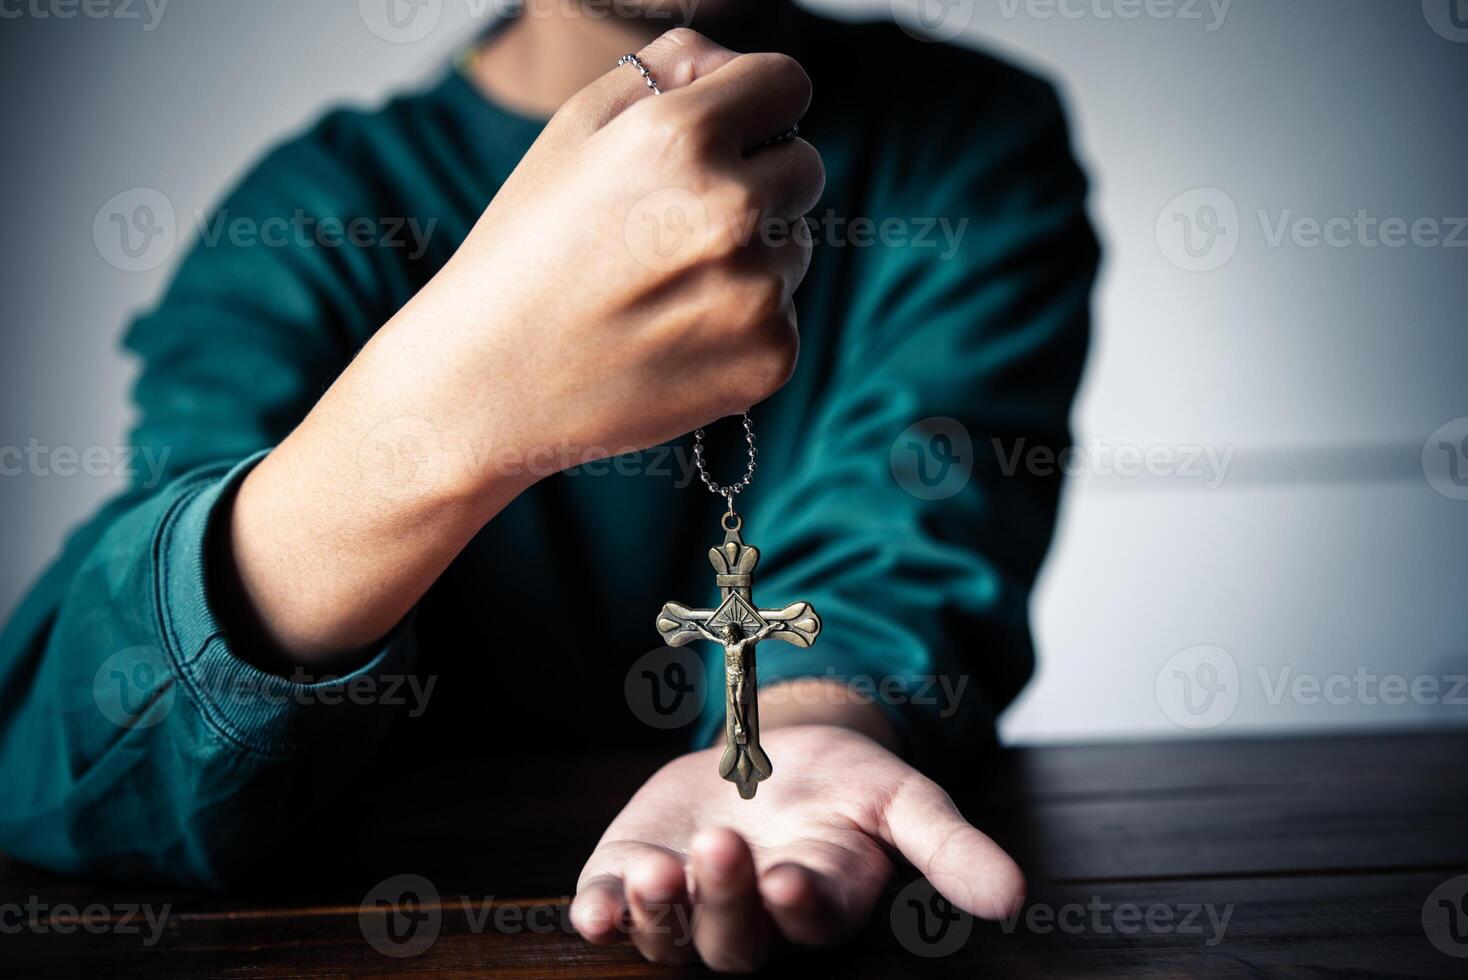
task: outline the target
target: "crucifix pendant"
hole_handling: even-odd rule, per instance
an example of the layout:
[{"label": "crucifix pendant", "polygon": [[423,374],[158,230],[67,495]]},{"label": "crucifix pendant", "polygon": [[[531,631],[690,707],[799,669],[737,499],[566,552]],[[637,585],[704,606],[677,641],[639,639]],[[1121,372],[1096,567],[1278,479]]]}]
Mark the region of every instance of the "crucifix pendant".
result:
[{"label": "crucifix pendant", "polygon": [[721,776],[735,784],[742,799],[754,798],[758,782],[771,776],[772,764],[760,745],[755,647],[762,639],[779,639],[801,648],[810,648],[821,631],[821,621],[809,603],[801,601],[780,609],[759,609],[752,600],[753,572],[759,558],[759,549],[744,543],[740,534],[742,519],[734,512],[732,497],[721,523],[726,533],[723,544],[708,551],[722,599],[715,609],[692,609],[673,602],[665,603],[657,619],[657,629],[667,644],[678,647],[702,638],[719,644],[724,648],[726,692],[725,749],[718,768]]}]

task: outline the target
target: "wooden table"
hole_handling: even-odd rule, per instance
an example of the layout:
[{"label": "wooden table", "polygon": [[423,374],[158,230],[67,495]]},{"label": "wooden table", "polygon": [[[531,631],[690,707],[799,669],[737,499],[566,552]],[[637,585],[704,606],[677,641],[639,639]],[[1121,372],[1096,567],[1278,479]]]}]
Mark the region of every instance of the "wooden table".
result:
[{"label": "wooden table", "polygon": [[[883,899],[863,935],[839,951],[784,960],[778,970],[805,975],[905,977],[917,973],[989,976],[1464,977],[1468,967],[1468,733],[1048,747],[1009,751],[965,810],[1024,863],[1031,876],[1029,907],[1008,926],[945,916],[907,870]],[[566,894],[607,817],[656,762],[634,760],[581,773],[556,763],[577,799],[554,799],[555,787],[526,766],[524,792],[512,802],[486,798],[470,762],[382,780],[382,797],[394,801],[370,820],[349,869],[303,867],[257,895],[223,897],[64,879],[0,859],[0,976],[256,977],[377,975],[444,972],[474,976],[673,976],[688,972],[649,966],[626,947],[591,947],[565,925]],[[387,916],[360,912],[364,897],[384,876],[406,872],[428,878],[440,899],[426,904],[411,947],[438,926],[437,938],[418,955],[390,958],[367,941],[362,922],[382,945]],[[129,906],[171,907],[156,943],[148,945],[149,925]],[[43,933],[10,910],[29,902],[45,905]],[[98,902],[88,923],[73,919]]]}]

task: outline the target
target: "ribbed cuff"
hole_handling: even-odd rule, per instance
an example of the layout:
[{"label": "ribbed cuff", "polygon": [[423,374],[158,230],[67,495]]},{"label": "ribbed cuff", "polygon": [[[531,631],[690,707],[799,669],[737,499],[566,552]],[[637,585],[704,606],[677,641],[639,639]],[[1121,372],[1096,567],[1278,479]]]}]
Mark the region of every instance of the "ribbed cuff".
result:
[{"label": "ribbed cuff", "polygon": [[407,692],[417,689],[410,676],[415,654],[410,616],[393,631],[365,664],[347,674],[285,677],[264,672],[235,655],[219,621],[209,593],[208,541],[214,519],[224,501],[267,452],[261,452],[236,464],[206,467],[180,479],[180,496],[158,524],[152,551],[155,574],[155,603],[161,631],[180,684],[207,724],[231,741],[265,756],[297,755],[329,727],[335,741],[387,725],[403,706]]}]

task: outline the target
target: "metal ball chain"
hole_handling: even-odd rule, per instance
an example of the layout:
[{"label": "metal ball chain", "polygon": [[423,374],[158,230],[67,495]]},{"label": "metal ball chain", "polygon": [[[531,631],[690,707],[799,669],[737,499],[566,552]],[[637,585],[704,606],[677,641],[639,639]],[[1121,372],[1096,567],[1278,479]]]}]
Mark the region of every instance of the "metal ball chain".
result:
[{"label": "metal ball chain", "polygon": [[630,64],[641,74],[648,87],[654,94],[661,95],[662,93],[650,71],[637,55],[633,53],[623,54],[616,64],[620,66]]},{"label": "metal ball chain", "polygon": [[732,514],[734,497],[750,486],[757,468],[757,453],[752,421],[748,413],[743,413],[743,425],[748,452],[748,461],[744,475],[740,480],[727,486],[723,486],[714,481],[707,468],[704,454],[705,450],[704,444],[705,434],[702,428],[695,430],[693,455],[695,467],[702,482],[716,495],[725,497]]}]

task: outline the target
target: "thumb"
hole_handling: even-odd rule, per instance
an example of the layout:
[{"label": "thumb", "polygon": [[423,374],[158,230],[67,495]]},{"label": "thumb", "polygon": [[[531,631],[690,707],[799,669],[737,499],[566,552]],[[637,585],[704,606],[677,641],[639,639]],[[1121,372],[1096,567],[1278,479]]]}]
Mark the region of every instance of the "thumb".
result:
[{"label": "thumb", "polygon": [[999,845],[964,819],[946,792],[930,779],[913,769],[893,794],[884,815],[880,836],[903,855],[949,902],[978,917],[991,920],[1011,917],[1025,898],[1026,884],[1020,867]]}]

